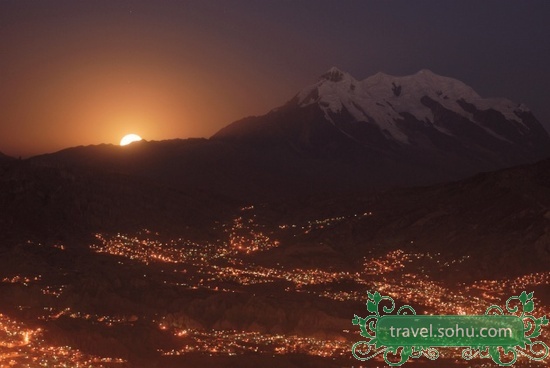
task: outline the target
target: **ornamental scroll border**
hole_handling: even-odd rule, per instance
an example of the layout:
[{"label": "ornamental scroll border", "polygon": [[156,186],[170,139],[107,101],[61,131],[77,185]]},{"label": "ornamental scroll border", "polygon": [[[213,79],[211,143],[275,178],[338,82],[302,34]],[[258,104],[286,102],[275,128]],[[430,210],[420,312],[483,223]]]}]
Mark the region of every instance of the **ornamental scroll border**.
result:
[{"label": "ornamental scroll border", "polygon": [[[524,329],[524,334],[521,344],[513,346],[475,346],[465,347],[462,351],[462,358],[469,360],[476,358],[490,358],[497,364],[501,366],[510,366],[516,362],[519,354],[535,361],[544,360],[549,354],[549,348],[544,342],[531,340],[540,336],[542,326],[548,325],[549,321],[545,316],[537,318],[531,314],[534,310],[533,292],[529,293],[523,292],[518,296],[512,296],[506,301],[505,310],[498,306],[492,305],[486,310],[484,315],[505,315],[505,312],[518,317],[523,321]],[[364,318],[355,315],[351,323],[360,327],[360,335],[366,339],[355,343],[352,347],[352,356],[361,361],[369,360],[381,354],[388,366],[401,366],[410,358],[417,359],[423,356],[431,360],[439,359],[439,351],[431,346],[419,344],[412,346],[393,345],[389,346],[382,345],[376,336],[376,325],[380,317],[380,307],[385,314],[392,314],[396,307],[395,302],[391,297],[382,295],[378,292],[372,293],[368,292],[367,310],[372,314]],[[396,315],[416,315],[415,309],[408,305],[404,305],[398,309]],[[395,357],[401,359],[396,362]]]}]

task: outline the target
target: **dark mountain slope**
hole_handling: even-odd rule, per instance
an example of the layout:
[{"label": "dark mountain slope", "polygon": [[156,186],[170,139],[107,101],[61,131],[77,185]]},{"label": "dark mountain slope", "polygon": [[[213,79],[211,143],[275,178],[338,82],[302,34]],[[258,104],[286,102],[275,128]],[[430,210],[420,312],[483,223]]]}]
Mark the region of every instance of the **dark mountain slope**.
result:
[{"label": "dark mountain slope", "polygon": [[71,148],[50,154],[35,157],[29,160],[44,166],[90,168],[148,179],[158,184],[187,192],[200,191],[245,202],[271,201],[278,198],[295,199],[313,194],[369,193],[381,189],[431,184],[457,180],[482,172],[534,162],[550,156],[550,137],[526,106],[501,98],[484,99],[462,82],[424,70],[412,76],[396,77],[380,73],[359,82],[348,74],[333,68],[320,78],[318,82],[303,89],[285,105],[262,116],[245,118],[222,129],[210,139],[194,139],[151,142],[137,142],[125,147],[106,145]]},{"label": "dark mountain slope", "polygon": [[301,156],[288,147],[279,146],[271,147],[262,146],[258,147],[215,140],[195,139],[151,142],[138,142],[125,147],[105,145],[71,148],[51,154],[34,157],[28,160],[38,165],[60,168],[73,168],[90,169],[145,178],[160,185],[188,192],[196,191],[229,197],[246,203],[284,198],[295,198],[313,193],[343,192],[367,190],[396,181],[399,173],[405,170],[414,171],[400,164],[401,171],[393,168],[398,164],[377,160],[371,161],[370,170],[360,170],[353,163]]},{"label": "dark mountain slope", "polygon": [[[306,249],[331,248],[332,264],[361,264],[363,257],[386,254],[390,250],[401,249],[407,252],[420,252],[441,253],[450,260],[468,256],[468,261],[461,265],[463,273],[441,274],[437,278],[465,280],[485,278],[509,277],[534,272],[547,271],[550,260],[550,159],[534,164],[481,174],[462,181],[427,187],[393,190],[373,196],[357,196],[311,197],[299,202],[267,205],[265,215],[269,222],[302,224],[319,219],[347,216],[346,220],[334,221],[332,225],[319,228],[297,239],[293,242]],[[353,217],[366,212],[372,212],[371,216]],[[315,251],[310,258],[315,263]],[[326,256],[326,251],[316,256]]]},{"label": "dark mountain slope", "polygon": [[1,152],[0,153],[0,163],[10,161],[15,159],[11,157],[6,155]]},{"label": "dark mountain slope", "polygon": [[459,179],[477,173],[536,161],[550,156],[550,137],[526,106],[501,98],[482,99],[472,88],[457,80],[437,75],[427,70],[423,70],[411,76],[397,77],[379,73],[361,82],[334,67],[321,77],[318,82],[305,88],[287,103],[263,116],[242,119],[222,129],[211,138],[215,140],[266,147],[281,146],[288,147],[301,156],[339,160],[357,166],[359,170],[370,170],[373,176],[388,177],[387,173],[372,166],[378,161],[381,167],[394,166],[388,170],[401,178],[395,182],[402,185],[423,184]]},{"label": "dark mountain slope", "polygon": [[219,198],[197,192],[184,192],[164,187],[145,179],[91,169],[42,167],[26,161],[16,161],[0,166],[0,224],[4,238],[61,240],[89,234],[100,231],[117,232],[122,231],[134,231],[150,227],[170,233],[191,233],[201,230],[209,229],[213,222],[223,218],[236,206]]}]

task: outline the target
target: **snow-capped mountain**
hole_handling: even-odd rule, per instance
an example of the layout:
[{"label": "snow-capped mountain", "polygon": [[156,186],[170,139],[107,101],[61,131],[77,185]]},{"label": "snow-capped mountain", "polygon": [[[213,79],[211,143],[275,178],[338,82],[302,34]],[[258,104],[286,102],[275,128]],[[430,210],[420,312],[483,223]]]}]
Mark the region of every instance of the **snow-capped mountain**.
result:
[{"label": "snow-capped mountain", "polygon": [[210,193],[246,203],[270,201],[285,198],[304,198],[311,195],[337,195],[367,193],[383,188],[429,184],[465,178],[474,174],[527,163],[550,157],[550,137],[526,107],[504,99],[483,99],[472,88],[454,79],[439,76],[425,70],[409,77],[394,77],[380,73],[360,82],[349,75],[333,68],[311,85],[298,92],[290,101],[262,116],[245,118],[229,125],[209,139],[195,139],[145,142],[122,149],[118,146],[104,145],[70,148],[51,154],[38,156],[28,160],[36,165],[52,167],[79,167],[145,178],[185,193]]},{"label": "snow-capped mountain", "polygon": [[[525,125],[518,114],[528,111],[524,105],[518,105],[504,98],[484,99],[470,87],[455,79],[439,76],[428,70],[422,70],[414,75],[402,77],[394,77],[380,72],[362,81],[357,81],[350,75],[332,67],[317,83],[302,90],[295,98],[294,103],[301,107],[317,103],[325,113],[327,120],[334,122],[332,116],[347,112],[357,121],[375,122],[388,137],[404,143],[411,143],[411,137],[400,127],[398,122],[403,119],[402,114],[410,114],[419,121],[429,124],[442,133],[449,135],[454,135],[441,125],[435,124],[436,117],[428,102],[422,99],[430,99],[444,108],[475,122],[473,114],[463,107],[466,100],[478,110],[494,109],[520,129]],[[478,123],[476,124],[503,140],[507,138]]]},{"label": "snow-capped mountain", "polygon": [[362,161],[361,157],[381,159],[386,163],[392,162],[425,168],[433,172],[446,171],[446,179],[535,161],[550,156],[550,137],[526,106],[503,98],[483,98],[470,87],[459,80],[438,75],[428,70],[422,70],[413,75],[400,77],[379,73],[360,81],[336,68],[331,68],[315,83],[301,90],[286,104],[261,117],[251,117],[238,121],[219,131],[212,139],[244,141],[254,144],[284,144],[303,154],[319,157],[353,157],[353,161]]}]

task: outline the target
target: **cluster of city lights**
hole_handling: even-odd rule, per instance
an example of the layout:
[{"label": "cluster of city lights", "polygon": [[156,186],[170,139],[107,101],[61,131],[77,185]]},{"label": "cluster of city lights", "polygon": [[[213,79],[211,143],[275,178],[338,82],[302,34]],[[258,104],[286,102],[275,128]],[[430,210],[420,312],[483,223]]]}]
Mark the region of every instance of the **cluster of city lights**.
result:
[{"label": "cluster of city lights", "polygon": [[303,234],[307,234],[315,230],[320,230],[343,222],[347,220],[358,219],[373,216],[373,212],[369,211],[359,214],[354,214],[350,216],[337,216],[326,218],[320,219],[310,220],[303,224],[283,224],[279,225],[279,230],[300,230]]},{"label": "cluster of city lights", "polygon": [[188,329],[186,330],[173,330],[174,335],[182,340],[183,346],[179,349],[164,351],[159,351],[164,355],[183,355],[191,353],[201,353],[213,355],[238,355],[247,353],[284,354],[304,354],[325,357],[349,356],[349,342],[342,340],[327,340],[291,335],[269,334],[229,330],[217,330],[203,331]]},{"label": "cluster of city lights", "polygon": [[[532,287],[542,285],[550,285],[550,272],[541,272],[537,273],[533,273],[521,276],[513,279],[505,280],[482,280],[474,282],[471,288],[473,288],[488,292],[496,292],[499,290],[510,290],[514,292],[523,291],[527,287]],[[500,288],[494,288],[497,284]]]},{"label": "cluster of city lights", "polygon": [[[362,289],[378,290],[404,302],[424,306],[429,313],[462,314],[477,313],[487,307],[487,303],[500,300],[498,294],[487,292],[478,296],[468,292],[472,288],[494,290],[496,284],[501,286],[497,289],[512,292],[526,285],[549,284],[549,273],[532,274],[514,280],[480,281],[470,287],[466,286],[461,290],[454,292],[442,283],[434,281],[421,272],[421,265],[427,262],[441,268],[448,268],[470,258],[465,256],[455,260],[444,260],[439,253],[413,253],[399,249],[393,250],[378,258],[365,258],[363,272],[328,271],[320,269],[288,269],[259,266],[233,259],[232,264],[215,264],[211,261],[225,257],[228,261],[233,254],[233,245],[207,244],[198,245],[179,238],[178,243],[188,245],[174,247],[173,244],[127,236],[119,234],[112,238],[107,238],[99,234],[95,236],[104,244],[92,246],[94,250],[141,261],[148,263],[152,261],[176,263],[189,263],[203,266],[197,270],[203,275],[196,275],[195,280],[190,276],[180,285],[192,288],[207,288],[218,291],[238,291],[223,283],[229,282],[244,286],[282,281],[292,283],[284,288],[288,292],[305,292],[338,301],[353,300],[361,301],[365,298]],[[312,285],[332,284],[349,280],[357,286],[352,289],[328,288],[321,290],[309,290],[305,287]],[[233,223],[239,229],[245,228],[241,217]],[[405,272],[414,267],[415,273]],[[256,249],[254,244],[251,249]]]},{"label": "cluster of city lights", "polygon": [[2,278],[1,282],[3,283],[16,284],[23,284],[21,285],[27,286],[31,283],[40,281],[42,277],[41,275],[34,276],[30,276],[14,275],[16,276]]},{"label": "cluster of city lights", "polygon": [[153,262],[174,263],[207,264],[207,262],[217,258],[227,256],[229,252],[218,245],[208,243],[198,244],[182,239],[176,241],[164,242],[154,239],[143,238],[136,236],[130,236],[119,234],[111,237],[104,234],[96,234],[95,236],[100,244],[92,244],[89,248],[98,253],[107,253],[111,255],[119,256],[142,262],[148,264]]},{"label": "cluster of city lights", "polygon": [[56,298],[59,298],[63,293],[67,287],[67,285],[45,285],[41,290],[44,295],[47,295],[52,296]]},{"label": "cluster of city lights", "polygon": [[44,307],[43,309],[44,313],[37,319],[47,321],[56,320],[62,317],[91,321],[102,324],[108,327],[111,327],[117,324],[131,324],[137,321],[138,317],[133,315],[127,316],[124,315],[120,316],[98,315],[76,311],[68,307],[67,308],[59,309],[51,307]]},{"label": "cluster of city lights", "polygon": [[[306,293],[334,301],[344,302],[355,301],[363,305],[366,300],[366,292],[375,290],[394,298],[397,303],[418,306],[423,313],[438,314],[481,314],[492,304],[502,305],[508,297],[528,286],[550,285],[550,272],[533,274],[505,280],[483,280],[470,284],[450,285],[435,280],[425,271],[450,270],[455,266],[468,260],[469,256],[451,259],[438,253],[408,251],[401,249],[395,249],[379,256],[366,257],[363,261],[361,270],[356,272],[346,272],[315,268],[268,267],[256,264],[247,255],[262,252],[267,252],[281,245],[277,238],[281,231],[296,235],[305,234],[337,224],[352,218],[373,216],[372,212],[349,216],[341,216],[308,221],[303,224],[285,224],[271,230],[258,222],[252,207],[245,207],[237,217],[222,226],[224,237],[217,242],[193,242],[182,238],[168,241],[159,241],[160,234],[146,231],[133,236],[119,234],[112,236],[97,234],[98,243],[91,246],[92,250],[139,261],[146,264],[162,263],[167,267],[174,267],[173,271],[166,272],[164,283],[192,289],[204,288],[219,292],[241,292],[251,285],[270,283],[281,291],[292,293]],[[182,339],[182,348],[160,352],[164,355],[184,355],[190,353],[202,353],[214,355],[238,355],[250,352],[272,354],[289,354],[296,353],[330,357],[349,356],[349,342],[245,331],[213,330],[188,330],[172,330],[177,337]],[[91,316],[79,314],[73,311],[63,311],[61,315],[77,318],[99,320],[101,316]],[[114,323],[127,323],[127,320],[104,316],[105,320]],[[51,312],[49,318],[55,318],[61,311]],[[537,306],[537,310],[544,313],[549,311]],[[165,331],[168,326],[159,326]]]},{"label": "cluster of city lights", "polygon": [[[470,284],[452,285],[434,280],[430,275],[431,271],[452,271],[453,267],[468,260],[469,255],[452,259],[435,253],[396,249],[359,260],[358,271],[340,271],[315,267],[287,267],[262,264],[258,253],[269,252],[281,246],[281,240],[310,233],[354,219],[373,216],[372,212],[310,220],[300,224],[287,224],[271,227],[258,221],[254,206],[242,208],[237,216],[219,227],[220,239],[213,241],[194,241],[184,238],[167,239],[157,232],[145,229],[133,235],[123,234],[96,234],[90,249],[95,252],[115,256],[119,264],[131,264],[127,260],[133,260],[148,266],[142,277],[153,276],[152,281],[187,289],[205,289],[219,293],[231,293],[256,292],[256,285],[268,284],[272,294],[297,293],[306,294],[332,302],[357,302],[357,314],[366,313],[367,291],[378,291],[393,298],[397,305],[409,304],[418,307],[417,313],[442,314],[481,314],[492,304],[503,306],[507,298],[531,287],[550,284],[550,272],[534,273],[515,278],[477,281]],[[37,322],[46,328],[50,321],[72,319],[106,327],[119,326],[133,326],[138,319],[158,324],[159,329],[173,334],[181,344],[177,349],[165,350],[158,346],[158,352],[163,356],[183,356],[187,354],[224,355],[261,354],[301,354],[332,358],[350,357],[350,345],[359,338],[358,332],[351,329],[351,315],[349,330],[335,337],[321,338],[278,333],[266,333],[220,329],[179,329],[166,323],[167,316],[106,315],[90,313],[60,305],[68,286],[59,282],[50,285],[42,275],[32,274],[13,275],[7,274],[0,279],[6,288],[38,285],[41,293],[52,298],[43,298],[52,305],[40,306],[37,313]],[[0,314],[0,366],[33,367],[101,367],[120,366],[125,363],[122,359],[91,356],[68,346],[52,346],[43,340],[43,331],[39,328],[32,328]],[[536,302],[537,314],[550,316],[550,309]],[[65,245],[53,245],[56,249],[65,250]],[[468,366],[484,367],[482,362]],[[20,306],[20,312],[30,307]],[[28,241],[33,246],[44,246]],[[547,342],[545,332],[541,339]]]},{"label": "cluster of city lights", "polygon": [[270,239],[270,237],[263,232],[262,232],[260,227],[254,220],[254,216],[245,219],[244,215],[233,219],[233,223],[226,230],[229,240],[230,250],[234,252],[249,254],[267,250],[278,247],[280,245],[279,241]]},{"label": "cluster of city lights", "polygon": [[470,258],[470,256],[463,256],[457,259],[450,260],[443,260],[440,253],[432,253],[428,252],[424,253],[416,252],[407,252],[401,249],[397,249],[389,252],[382,257],[376,258],[365,258],[364,263],[364,272],[369,275],[378,275],[392,272],[403,269],[408,266],[412,266],[413,262],[415,270],[422,272],[426,269],[428,264],[430,269],[444,269],[464,262]]},{"label": "cluster of city lights", "polygon": [[55,346],[47,344],[42,337],[43,331],[39,328],[34,329],[26,326],[22,323],[12,319],[5,315],[0,314],[0,367],[19,367],[23,368],[46,367],[88,367],[92,368],[109,367],[119,367],[127,361],[119,358],[100,357],[82,353],[82,352],[69,346]]},{"label": "cluster of city lights", "polygon": [[215,272],[212,281],[225,281],[229,280],[244,285],[249,285],[279,281],[286,281],[292,283],[298,288],[307,285],[315,285],[326,284],[346,280],[355,280],[359,278],[359,273],[339,272],[333,272],[316,269],[281,269],[258,266],[250,266],[245,268],[213,266],[212,268]]}]

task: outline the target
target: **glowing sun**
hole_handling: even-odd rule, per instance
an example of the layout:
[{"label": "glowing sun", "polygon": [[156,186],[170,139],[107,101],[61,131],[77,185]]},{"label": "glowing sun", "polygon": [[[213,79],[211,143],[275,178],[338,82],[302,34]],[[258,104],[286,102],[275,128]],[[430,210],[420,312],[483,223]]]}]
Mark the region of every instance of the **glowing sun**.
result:
[{"label": "glowing sun", "polygon": [[137,141],[141,141],[142,139],[139,135],[133,134],[127,134],[122,138],[120,142],[120,146],[125,146],[129,144]]}]

